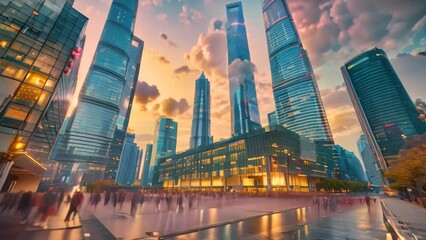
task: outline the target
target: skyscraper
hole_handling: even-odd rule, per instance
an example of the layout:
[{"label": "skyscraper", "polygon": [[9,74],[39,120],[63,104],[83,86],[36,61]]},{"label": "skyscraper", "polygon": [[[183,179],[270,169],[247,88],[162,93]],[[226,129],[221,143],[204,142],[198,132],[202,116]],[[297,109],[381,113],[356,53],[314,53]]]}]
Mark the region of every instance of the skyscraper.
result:
[{"label": "skyscraper", "polygon": [[[127,69],[132,65],[129,52],[132,46],[133,32],[137,9],[138,0],[113,0],[105,25],[92,62],[79,96],[79,102],[71,117],[71,121],[63,137],[61,142],[56,142],[54,147],[59,149],[51,155],[51,159],[58,161],[67,163],[71,162],[84,164],[80,167],[85,171],[89,169],[93,170],[90,178],[83,177],[83,179],[97,180],[103,176],[109,156],[110,147],[112,142],[120,110],[121,97],[125,88]],[[86,164],[90,163],[90,167]]]},{"label": "skyscraper", "polygon": [[134,143],[135,138],[135,134],[129,134],[129,132],[126,136],[125,141],[122,152],[120,158],[119,165],[116,178],[116,183],[120,184],[129,185],[133,185],[135,179],[137,179],[139,174],[139,169],[141,158],[141,153],[142,149],[139,148],[136,143]]},{"label": "skyscraper", "polygon": [[382,186],[384,183],[383,179],[379,171],[380,167],[380,165],[377,158],[367,140],[365,136],[366,135],[361,135],[357,142],[357,147],[360,154],[362,158],[365,168],[366,174],[368,178],[372,185],[378,186]]},{"label": "skyscraper", "polygon": [[326,143],[333,143],[333,139],[315,78],[310,61],[299,37],[289,9],[285,0],[263,0],[263,12],[269,56],[272,78],[272,86],[276,109],[278,123],[300,135],[315,141],[322,141]]},{"label": "skyscraper", "polygon": [[253,67],[250,58],[246,30],[241,2],[238,2],[226,5],[227,17],[227,28],[226,28],[228,55],[228,72],[230,91],[231,114],[232,134],[237,135],[246,133],[261,127],[256,91],[253,72]]},{"label": "skyscraper", "polygon": [[149,181],[149,173],[151,157],[153,148],[153,144],[147,144],[145,150],[145,155],[143,163],[142,175],[142,179],[141,183],[143,186],[147,186]]},{"label": "skyscraper", "polygon": [[268,121],[268,125],[270,126],[278,124],[277,118],[276,111],[274,111],[267,114]]},{"label": "skyscraper", "polygon": [[360,161],[355,155],[353,152],[351,152],[344,148],[339,145],[335,145],[335,150],[337,154],[338,162],[340,173],[340,178],[344,180],[359,181],[367,182],[368,180],[364,170]]},{"label": "skyscraper", "polygon": [[[62,0],[37,0],[31,1],[13,0],[0,1],[0,156],[6,155],[6,159],[0,159],[0,189],[6,181],[4,190],[18,189],[35,190],[43,173],[49,165],[48,155],[63,122],[75,89],[77,74],[84,43],[84,34],[87,21],[86,17],[72,7],[70,1]],[[26,179],[25,186],[21,185],[20,178]]]},{"label": "skyscraper", "polygon": [[135,91],[138,80],[140,66],[144,43],[142,40],[134,36],[132,40],[132,44],[129,51],[129,61],[126,72],[125,83],[122,93],[121,97],[120,106],[120,111],[117,120],[116,127],[114,133],[113,139],[110,150],[109,156],[104,177],[106,179],[114,179],[117,172],[118,164],[119,166],[120,157],[123,147],[124,141],[128,126]]},{"label": "skyscraper", "polygon": [[196,81],[194,99],[193,118],[192,123],[192,127],[190,141],[190,148],[194,148],[199,146],[203,146],[212,143],[210,113],[210,84],[208,80],[205,76],[204,71]]},{"label": "skyscraper", "polygon": [[148,181],[147,185],[152,186],[153,183],[155,183],[154,178],[158,177],[157,174],[157,168],[159,165],[158,159],[164,157],[172,155],[176,153],[178,123],[169,118],[164,117],[160,117],[155,123],[154,142],[153,149],[151,157],[148,177]]},{"label": "skyscraper", "polygon": [[405,138],[426,132],[426,124],[418,118],[419,114],[416,110],[415,106],[393,68],[385,52],[381,49],[373,48],[356,56],[347,62],[340,68],[345,81],[352,102],[364,133],[370,145],[374,151],[380,163],[381,169],[386,172],[397,160],[399,150],[403,147]]}]

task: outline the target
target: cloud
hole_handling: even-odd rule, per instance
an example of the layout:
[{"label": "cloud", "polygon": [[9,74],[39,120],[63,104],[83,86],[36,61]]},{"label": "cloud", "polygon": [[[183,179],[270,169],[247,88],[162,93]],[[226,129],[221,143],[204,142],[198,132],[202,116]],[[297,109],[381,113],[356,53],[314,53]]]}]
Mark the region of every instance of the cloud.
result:
[{"label": "cloud", "polygon": [[156,16],[157,20],[162,21],[166,20],[168,16],[168,15],[164,13],[160,13]]},{"label": "cloud", "polygon": [[169,98],[164,100],[160,103],[154,105],[152,109],[154,111],[161,115],[163,115],[167,117],[175,117],[181,115],[191,108],[189,104],[188,104],[187,100],[183,98],[178,101],[173,98]]},{"label": "cloud", "polygon": [[330,127],[333,133],[333,136],[338,137],[347,136],[361,131],[361,129],[359,125],[359,122],[355,112],[352,110],[348,110],[346,111],[337,113],[328,117],[330,125]]},{"label": "cloud", "polygon": [[302,1],[288,1],[289,6],[295,23],[304,45],[308,51],[311,60],[314,66],[320,66],[327,61],[323,60],[332,58],[341,59],[336,55],[341,55],[350,52],[367,49],[376,46],[398,52],[403,49],[411,43],[414,36],[418,33],[420,28],[426,23],[426,19],[424,15],[426,11],[426,4],[421,0],[409,0],[405,1],[391,0],[378,0],[374,1],[364,0],[351,1],[341,0],[306,0]]},{"label": "cloud", "polygon": [[227,55],[226,44],[226,36],[224,31],[213,31],[206,34],[200,34],[198,40],[197,44],[193,46],[190,52],[186,54],[185,58],[196,68],[202,71],[204,70],[207,74],[213,76],[213,75],[218,76],[227,77],[226,70],[227,61],[225,56]]},{"label": "cloud", "polygon": [[174,73],[177,74],[183,74],[190,73],[192,71],[187,65],[183,65],[185,66],[182,66],[174,70]]},{"label": "cloud", "polygon": [[405,53],[398,54],[396,58],[390,60],[392,65],[404,86],[412,99],[421,98],[426,99],[426,84],[424,80],[426,75],[426,71],[425,62],[426,61],[425,56],[419,55],[417,54],[413,56],[413,55]]},{"label": "cloud", "polygon": [[163,63],[168,64],[171,62],[164,56],[159,56],[158,60]]},{"label": "cloud", "polygon": [[142,82],[138,82],[135,92],[135,101],[140,104],[142,105],[142,110],[146,110],[146,105],[156,100],[160,95],[160,93],[156,85],[150,85],[144,81]]},{"label": "cloud", "polygon": [[338,85],[333,89],[324,89],[320,91],[321,96],[324,106],[328,109],[334,109],[344,107],[352,107],[352,104],[349,96],[347,91],[345,83],[343,83]]},{"label": "cloud", "polygon": [[256,68],[255,64],[254,64],[248,60],[245,60],[241,61],[241,59],[236,59],[229,65],[228,69],[228,73],[230,77],[242,76],[247,75],[254,75],[255,70],[256,72]]},{"label": "cloud", "polygon": [[178,45],[172,41],[168,39],[168,35],[164,33],[161,33],[160,36],[163,40],[166,45],[168,46],[177,47]]},{"label": "cloud", "polygon": [[196,21],[202,19],[203,17],[203,16],[200,11],[199,11],[195,9],[190,9],[188,6],[184,5],[182,6],[182,10],[179,15],[180,21],[182,23],[186,26],[189,26],[192,21]]}]

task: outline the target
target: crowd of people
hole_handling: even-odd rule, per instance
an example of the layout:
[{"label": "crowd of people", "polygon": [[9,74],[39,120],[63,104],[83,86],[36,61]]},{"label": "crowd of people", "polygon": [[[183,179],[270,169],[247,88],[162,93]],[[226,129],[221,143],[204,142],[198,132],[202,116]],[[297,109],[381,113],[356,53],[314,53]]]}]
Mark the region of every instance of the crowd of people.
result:
[{"label": "crowd of people", "polygon": [[[365,203],[370,210],[370,201],[376,202],[376,199],[368,196],[336,195],[327,194],[315,195],[308,193],[281,192],[263,193],[256,192],[251,193],[245,192],[183,191],[151,190],[146,190],[128,191],[121,189],[108,191],[89,193],[86,194],[87,199],[84,210],[91,209],[96,209],[100,203],[104,206],[103,210],[123,211],[123,205],[131,206],[125,208],[131,216],[135,216],[137,212],[150,211],[156,213],[170,211],[182,212],[197,208],[203,208],[229,206],[237,204],[255,204],[258,198],[286,199],[287,203],[296,203],[308,205],[311,203],[313,208],[318,210],[322,209],[326,211],[334,211],[352,207],[353,205]],[[0,214],[10,212],[14,212],[20,216],[23,224],[31,224],[35,226],[47,227],[47,223],[50,216],[57,214],[58,210],[64,201],[66,207],[69,205],[68,211],[64,220],[67,225],[70,220],[74,220],[76,215],[82,207],[86,195],[79,191],[72,193],[66,193],[60,189],[49,188],[48,192],[40,193],[31,192],[7,193],[0,195]]]},{"label": "crowd of people", "polygon": [[81,205],[82,205],[84,196],[82,192],[75,191],[72,197],[61,189],[56,190],[51,187],[45,192],[41,193],[28,191],[24,192],[12,193],[10,192],[2,194],[2,197],[0,201],[0,214],[12,213],[17,214],[21,219],[21,224],[30,224],[34,226],[39,226],[43,228],[47,228],[48,221],[51,216],[56,215],[63,202],[66,206],[70,205],[67,215],[64,221],[68,222],[70,218],[71,214],[73,214],[73,220]]}]

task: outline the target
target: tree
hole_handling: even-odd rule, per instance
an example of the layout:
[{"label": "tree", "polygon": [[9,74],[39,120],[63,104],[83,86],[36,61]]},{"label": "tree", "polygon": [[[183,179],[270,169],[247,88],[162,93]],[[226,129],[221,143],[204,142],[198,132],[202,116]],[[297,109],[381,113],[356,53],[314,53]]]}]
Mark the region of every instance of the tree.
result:
[{"label": "tree", "polygon": [[393,182],[390,184],[391,188],[399,190],[406,188],[411,188],[416,189],[421,192],[423,187],[426,185],[426,132],[425,134],[419,135],[414,136],[412,140],[407,141],[406,147],[400,150],[399,156],[397,164],[393,166],[389,172],[385,173],[385,177],[389,178]]}]

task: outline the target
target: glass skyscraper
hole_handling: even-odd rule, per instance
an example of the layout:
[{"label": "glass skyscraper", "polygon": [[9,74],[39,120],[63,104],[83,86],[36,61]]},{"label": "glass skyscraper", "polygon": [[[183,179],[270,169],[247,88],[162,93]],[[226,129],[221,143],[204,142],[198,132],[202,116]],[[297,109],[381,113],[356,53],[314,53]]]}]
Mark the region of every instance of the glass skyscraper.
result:
[{"label": "glass skyscraper", "polygon": [[161,117],[156,121],[155,126],[154,139],[154,143],[150,161],[150,164],[148,177],[148,181],[147,185],[152,186],[156,183],[155,179],[158,178],[158,174],[157,170],[160,163],[158,159],[175,154],[176,152],[177,137],[178,123],[169,118]]},{"label": "glass skyscraper", "polygon": [[121,152],[122,152],[124,141],[128,126],[134,97],[135,90],[137,85],[140,66],[144,43],[142,40],[134,36],[130,47],[129,54],[129,60],[125,80],[125,84],[122,93],[120,104],[120,111],[117,120],[116,127],[114,133],[113,139],[110,150],[109,157],[104,177],[106,179],[115,179],[120,159]]},{"label": "glass skyscraper", "polygon": [[369,143],[372,147],[380,163],[382,170],[386,172],[397,160],[399,151],[403,146],[405,142],[405,138],[418,134],[423,134],[426,130],[426,124],[418,118],[419,114],[416,110],[414,103],[410,98],[398,76],[392,66],[385,52],[381,49],[373,48],[356,56],[344,64],[341,69],[348,91],[364,133]]},{"label": "glass skyscraper", "polygon": [[254,77],[252,72],[242,70],[239,66],[234,66],[240,64],[251,64],[250,55],[248,45],[246,29],[244,21],[243,12],[241,2],[238,2],[226,5],[227,19],[227,26],[226,30],[228,54],[228,72],[230,91],[231,114],[232,134],[237,135],[246,133],[261,127],[260,120]]},{"label": "glass skyscraper", "polygon": [[274,111],[267,114],[268,121],[268,124],[269,126],[278,124],[277,118],[276,111]]},{"label": "glass skyscraper", "polygon": [[276,109],[278,123],[291,130],[314,141],[321,141],[327,143],[334,143],[324,108],[321,100],[319,91],[310,61],[296,30],[290,11],[285,0],[263,0],[263,14],[265,26],[269,56],[272,78],[272,86]]},{"label": "glass skyscraper", "polygon": [[382,186],[384,183],[383,178],[380,173],[380,171],[379,173],[380,165],[377,158],[368,142],[367,137],[366,139],[365,135],[361,135],[357,142],[357,147],[360,154],[362,158],[367,176],[372,185],[377,186]]},{"label": "glass skyscraper", "polygon": [[[31,1],[13,0],[5,0],[0,2],[0,154],[11,156],[5,161],[0,159],[0,188],[6,182],[4,191],[11,190],[9,186],[15,186],[15,190],[22,189],[27,189],[35,190],[43,172],[49,167],[48,156],[64,120],[76,85],[77,74],[83,49],[85,28],[88,19],[71,6],[70,1],[62,0],[37,0]],[[21,176],[25,179],[34,178],[23,187],[19,180]]]},{"label": "glass skyscraper", "polygon": [[135,138],[135,134],[127,134],[120,158],[119,165],[115,182],[119,184],[129,185],[133,185],[135,179],[139,178],[139,168],[141,160],[142,152],[143,150],[138,147],[134,142]]},{"label": "glass skyscraper", "polygon": [[110,148],[116,128],[118,118],[120,111],[121,98],[126,84],[126,75],[131,64],[130,53],[129,53],[132,48],[133,36],[133,32],[137,9],[138,0],[113,0],[105,25],[92,62],[79,96],[79,102],[73,114],[69,125],[63,137],[61,142],[56,142],[54,147],[59,149],[51,155],[51,159],[62,162],[88,163],[97,164],[90,167],[86,166],[83,169],[93,169],[102,173],[93,175],[92,179],[102,178],[109,156]]},{"label": "glass skyscraper", "polygon": [[143,164],[142,175],[142,179],[141,183],[143,186],[147,186],[149,181],[149,173],[151,157],[153,148],[153,144],[147,144],[145,150],[145,154]]},{"label": "glass skyscraper", "polygon": [[199,146],[203,146],[212,143],[211,128],[210,129],[211,124],[210,115],[211,117],[210,104],[210,83],[206,77],[205,78],[204,71],[196,81],[195,89],[194,102],[193,114],[192,127],[190,141],[190,148],[194,148]]},{"label": "glass skyscraper", "polygon": [[336,151],[340,173],[340,178],[343,180],[360,181],[367,182],[368,180],[364,170],[360,161],[355,155],[353,152],[351,152],[344,148],[339,145],[335,145],[334,150]]}]

